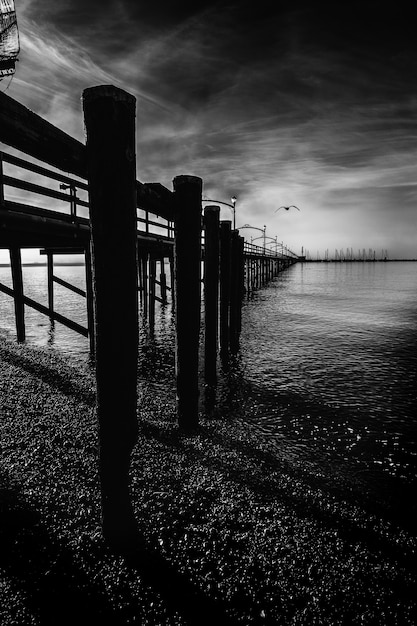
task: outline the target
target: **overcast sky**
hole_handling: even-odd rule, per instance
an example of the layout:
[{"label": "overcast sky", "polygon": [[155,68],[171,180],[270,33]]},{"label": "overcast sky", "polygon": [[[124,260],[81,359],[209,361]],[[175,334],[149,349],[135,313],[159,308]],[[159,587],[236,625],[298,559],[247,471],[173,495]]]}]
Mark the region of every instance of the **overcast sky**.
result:
[{"label": "overcast sky", "polygon": [[[307,249],[311,255],[342,248],[388,250],[390,258],[417,258],[416,182],[417,144],[417,50],[415,20],[400,2],[263,2],[220,3],[125,0],[15,0],[22,49],[14,78],[1,81],[0,88],[73,136],[85,141],[80,97],[84,88],[100,84],[116,84],[137,97],[137,178],[144,182],[160,182],[172,189],[172,179],[179,174],[193,174],[204,178],[204,196],[229,202],[232,195],[237,195],[237,226],[248,223],[261,229],[266,224],[268,236],[282,240],[297,253]],[[280,205],[296,204],[301,210],[275,211]],[[231,219],[231,211],[222,208],[222,219]],[[241,230],[248,239],[258,231]]]}]

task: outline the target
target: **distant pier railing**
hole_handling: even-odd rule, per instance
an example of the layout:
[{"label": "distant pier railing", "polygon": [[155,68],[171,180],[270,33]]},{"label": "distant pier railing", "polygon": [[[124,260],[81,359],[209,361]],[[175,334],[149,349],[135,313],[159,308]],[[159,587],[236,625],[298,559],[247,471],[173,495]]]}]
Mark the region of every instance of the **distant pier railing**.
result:
[{"label": "distant pier railing", "polygon": [[[204,345],[205,365],[204,382],[207,389],[215,390],[218,357],[225,361],[239,349],[243,296],[262,286],[298,260],[298,256],[283,247],[274,251],[245,242],[229,221],[219,221],[219,206],[206,206],[202,215],[202,180],[194,176],[177,176],[173,182],[173,192],[159,183],[142,183],[136,179],[135,98],[114,86],[105,85],[85,90],[83,100],[86,146],[4,94],[0,92],[0,141],[14,152],[0,151],[0,248],[9,249],[13,288],[0,284],[0,291],[14,298],[18,342],[25,339],[25,306],[29,306],[89,338],[96,365],[97,405],[100,439],[100,471],[102,498],[103,533],[109,541],[129,541],[132,516],[127,486],[130,454],[137,438],[136,389],[139,310],[154,325],[156,303],[171,304],[175,317],[176,339],[176,374],[178,421],[184,432],[198,427],[199,395],[198,366],[202,285],[204,289]],[[48,307],[35,302],[24,295],[21,250],[26,248],[38,248],[47,258],[48,286]],[[86,299],[88,326],[84,328],[54,310],[54,284],[59,284]],[[60,254],[84,254],[87,290],[82,290],[54,275],[54,257]]]}]

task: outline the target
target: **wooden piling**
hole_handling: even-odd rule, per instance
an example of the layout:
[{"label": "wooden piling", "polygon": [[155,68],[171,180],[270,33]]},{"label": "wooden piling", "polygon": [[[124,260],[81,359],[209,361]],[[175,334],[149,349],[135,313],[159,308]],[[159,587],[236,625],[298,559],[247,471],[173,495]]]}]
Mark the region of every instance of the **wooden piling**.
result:
[{"label": "wooden piling", "polygon": [[160,295],[162,302],[162,304],[166,305],[167,303],[167,285],[166,281],[165,262],[164,257],[161,257],[159,261],[160,263]]},{"label": "wooden piling", "polygon": [[176,371],[178,420],[180,428],[185,431],[193,430],[198,424],[198,364],[201,296],[201,223],[202,201],[202,179],[194,176],[178,176],[173,180],[174,190],[175,230],[174,253],[175,301],[176,339]]},{"label": "wooden piling", "polygon": [[220,353],[222,357],[228,356],[229,348],[229,321],[230,299],[231,273],[231,221],[227,220],[220,222]]},{"label": "wooden piling", "polygon": [[[47,254],[47,279],[48,301],[48,307],[52,314],[54,310],[54,268],[53,253],[47,249],[46,256]],[[51,324],[52,326],[54,323],[53,318],[50,316]]]},{"label": "wooden piling", "polygon": [[149,259],[149,324],[151,329],[153,329],[155,324],[155,314],[156,292],[156,260],[151,253]]},{"label": "wooden piling", "polygon": [[24,311],[23,288],[23,280],[21,256],[21,251],[18,246],[14,246],[9,249],[14,297],[15,316],[17,341],[22,343],[25,339],[25,318]]},{"label": "wooden piling", "polygon": [[142,304],[143,317],[147,320],[148,314],[148,253],[141,256],[142,278],[143,281],[142,286],[142,295],[143,299]]},{"label": "wooden piling", "polygon": [[217,378],[216,372],[217,358],[218,334],[218,308],[219,286],[219,225],[220,207],[216,206],[206,206],[204,210],[204,226],[205,230],[204,247],[204,316],[205,338],[205,358],[204,362],[205,370],[205,382],[209,385],[215,385]]},{"label": "wooden piling", "polygon": [[234,229],[231,233],[230,264],[230,315],[229,338],[230,351],[232,354],[236,354],[239,348],[239,311],[241,295],[240,290],[240,276],[241,274],[239,264],[240,260],[239,249],[238,231]]},{"label": "wooden piling", "polygon": [[174,259],[172,255],[171,254],[169,258],[170,274],[170,286],[171,296],[172,310],[174,313],[175,309],[175,287],[174,266]]},{"label": "wooden piling", "polygon": [[100,469],[103,535],[107,541],[118,546],[128,545],[135,536],[136,527],[130,500],[128,478],[131,452],[137,440],[137,393],[138,316],[136,205],[135,112],[135,97],[109,84],[87,89],[83,93],[83,105],[87,140],[86,145],[90,203],[90,218],[93,248],[95,311],[95,347],[97,390],[97,409],[99,428]]},{"label": "wooden piling", "polygon": [[91,241],[85,249],[84,253],[85,263],[86,293],[87,317],[89,344],[90,356],[94,358],[95,350],[95,340],[94,317],[94,300],[93,285],[92,260]]},{"label": "wooden piling", "polygon": [[240,274],[239,279],[239,288],[240,294],[239,305],[237,315],[237,325],[238,333],[240,334],[242,327],[242,310],[243,300],[245,292],[245,268],[244,245],[244,237],[240,236],[238,238],[238,266]]}]

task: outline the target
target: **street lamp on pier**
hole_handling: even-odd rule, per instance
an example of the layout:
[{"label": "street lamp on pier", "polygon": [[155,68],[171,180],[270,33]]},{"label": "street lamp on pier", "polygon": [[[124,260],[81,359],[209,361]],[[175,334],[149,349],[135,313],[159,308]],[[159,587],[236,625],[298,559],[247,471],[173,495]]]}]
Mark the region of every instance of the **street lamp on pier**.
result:
[{"label": "street lamp on pier", "polygon": [[236,207],[237,197],[232,195],[231,199],[231,203],[232,204],[221,201],[211,199],[203,198],[202,201],[205,202],[212,202],[226,206],[232,210],[233,214],[233,230],[237,229],[236,228]]},{"label": "street lamp on pier", "polygon": [[266,241],[266,225],[264,225],[264,227],[262,229],[258,227],[254,227],[248,224],[244,224],[244,225],[238,228],[238,230],[245,229],[243,228],[255,229],[260,231],[264,234],[263,235],[254,239],[251,239],[251,241],[254,241],[255,239],[259,239],[263,238],[264,242],[264,249],[265,251]]}]

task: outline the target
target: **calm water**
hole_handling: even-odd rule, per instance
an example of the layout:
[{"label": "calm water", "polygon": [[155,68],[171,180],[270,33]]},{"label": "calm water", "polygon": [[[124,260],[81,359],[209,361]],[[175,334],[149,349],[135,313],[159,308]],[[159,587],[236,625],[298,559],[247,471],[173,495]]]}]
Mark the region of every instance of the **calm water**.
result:
[{"label": "calm water", "polygon": [[[417,337],[417,263],[390,263],[298,264],[283,273],[267,287],[255,293],[244,305],[240,355],[220,377],[218,392],[218,406],[228,418],[250,421],[261,442],[275,454],[312,476],[348,493],[373,500],[378,506],[385,505],[403,519],[416,520],[416,506],[412,491],[417,481],[416,407]],[[141,335],[140,376],[157,382],[169,381],[174,390],[174,336],[169,306],[159,309],[154,335],[150,336],[143,324]],[[26,307],[28,344],[52,345],[81,361],[88,360],[88,341],[58,324],[52,330],[46,318]],[[85,300],[56,284],[56,310],[86,326]],[[25,294],[47,305],[46,267],[24,267]],[[13,305],[9,297],[0,294],[1,330],[14,338]],[[83,266],[56,267],[56,275],[85,289]],[[0,268],[0,282],[11,285],[10,268]]]},{"label": "calm water", "polygon": [[250,411],[245,411],[260,433],[279,453],[311,471],[358,491],[398,509],[398,513],[415,519],[416,511],[412,489],[417,485],[417,420],[415,414],[417,388],[417,263],[386,263],[298,264],[282,274],[266,289],[259,291],[246,306],[241,343],[241,365]]}]

